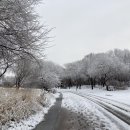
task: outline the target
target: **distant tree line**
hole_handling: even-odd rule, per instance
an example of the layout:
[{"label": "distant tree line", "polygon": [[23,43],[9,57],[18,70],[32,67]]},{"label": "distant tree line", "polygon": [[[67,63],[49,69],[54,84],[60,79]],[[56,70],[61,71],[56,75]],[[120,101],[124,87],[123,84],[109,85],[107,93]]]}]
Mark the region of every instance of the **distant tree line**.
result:
[{"label": "distant tree line", "polygon": [[64,75],[62,77],[62,87],[68,86],[69,88],[73,86],[77,86],[77,88],[81,88],[82,85],[91,85],[92,90],[96,85],[99,85],[103,87],[106,87],[107,90],[110,90],[110,86],[114,86],[115,89],[122,89],[127,86],[129,86],[130,80],[130,52],[129,50],[125,50],[115,49],[116,50],[105,52],[107,53],[102,53],[94,54],[92,53],[86,56],[81,60],[76,62],[70,63],[65,65]]}]

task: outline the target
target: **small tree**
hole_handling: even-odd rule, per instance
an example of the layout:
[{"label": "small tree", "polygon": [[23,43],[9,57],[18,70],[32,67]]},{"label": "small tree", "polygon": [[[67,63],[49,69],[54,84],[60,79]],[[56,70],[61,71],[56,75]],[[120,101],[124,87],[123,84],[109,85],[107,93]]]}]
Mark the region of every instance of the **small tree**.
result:
[{"label": "small tree", "polygon": [[40,69],[41,73],[40,71],[41,84],[42,88],[46,89],[47,90],[52,88],[57,87],[60,85],[61,81],[60,77],[62,72],[62,67],[59,66],[54,64],[55,63],[45,61],[43,63],[42,61],[40,65],[41,67]]}]

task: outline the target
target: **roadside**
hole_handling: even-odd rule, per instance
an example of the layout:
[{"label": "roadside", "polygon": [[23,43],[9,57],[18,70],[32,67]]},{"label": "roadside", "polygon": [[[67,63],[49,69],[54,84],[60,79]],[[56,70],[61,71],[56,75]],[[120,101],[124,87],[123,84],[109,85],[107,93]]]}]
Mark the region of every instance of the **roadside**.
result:
[{"label": "roadside", "polygon": [[56,100],[56,99],[59,95],[58,93],[56,94],[49,93],[40,89],[29,89],[21,88],[18,90],[17,90],[14,88],[2,88],[1,86],[0,91],[0,130],[30,130],[32,129],[43,120],[46,113],[48,113],[48,111],[54,104]]},{"label": "roadside", "polygon": [[62,96],[62,94],[60,94],[60,95],[56,100],[56,102],[54,106],[52,106],[48,113],[48,114],[45,115],[45,117],[44,121],[43,121],[39,124],[38,124],[34,130],[44,130],[42,129],[47,130],[57,130],[60,120],[59,119],[60,114],[61,110]]}]

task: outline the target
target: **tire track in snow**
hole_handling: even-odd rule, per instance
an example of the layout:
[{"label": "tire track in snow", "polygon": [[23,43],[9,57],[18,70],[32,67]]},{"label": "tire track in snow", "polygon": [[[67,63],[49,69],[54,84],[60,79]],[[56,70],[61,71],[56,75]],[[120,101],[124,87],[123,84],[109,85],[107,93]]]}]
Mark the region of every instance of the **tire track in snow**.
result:
[{"label": "tire track in snow", "polygon": [[105,101],[105,102],[114,106],[125,111],[130,113],[130,105],[125,104],[117,101],[106,98],[95,95],[89,94],[87,94],[87,96],[95,98],[101,100]]},{"label": "tire track in snow", "polygon": [[[96,98],[91,96],[90,98],[88,95],[85,96],[75,92],[69,92],[72,93],[81,97],[85,98],[90,101],[96,104],[102,108],[103,108],[107,111],[112,114],[116,117],[123,121],[123,122],[127,124],[127,125],[130,125],[130,118],[129,114],[127,113],[126,112],[126,111],[121,110],[120,111],[118,107],[112,106],[112,107],[108,104],[105,102],[101,101],[101,98],[100,100],[96,99],[94,99]],[[120,128],[124,126],[120,125],[116,120],[112,120],[117,124],[118,124]],[[110,117],[109,118],[113,119],[108,115],[108,114],[106,115]],[[129,130],[130,128],[130,126],[129,126]],[[123,128],[121,129],[124,130]],[[105,112],[104,114],[106,114]]]},{"label": "tire track in snow", "polygon": [[[96,105],[92,102],[88,100],[87,100],[80,96],[72,93],[66,92],[68,93],[64,92],[66,93],[63,92],[64,97],[63,102],[63,108],[65,108],[69,110],[70,111],[74,112],[76,116],[75,118],[78,122],[79,124],[79,128],[73,129],[76,130],[86,130],[88,125],[90,129],[95,130],[127,130],[129,129],[124,129],[117,127],[118,126],[114,124],[116,123],[114,123],[100,110],[96,108],[100,108],[96,106],[98,105]],[[72,130],[71,128],[70,130]]]}]

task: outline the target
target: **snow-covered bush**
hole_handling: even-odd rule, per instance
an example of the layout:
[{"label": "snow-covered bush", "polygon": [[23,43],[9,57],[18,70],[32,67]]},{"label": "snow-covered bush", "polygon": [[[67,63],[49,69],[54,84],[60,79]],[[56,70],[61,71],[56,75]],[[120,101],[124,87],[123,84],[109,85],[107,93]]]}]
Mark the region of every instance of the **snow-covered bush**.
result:
[{"label": "snow-covered bush", "polygon": [[43,96],[46,96],[42,93],[45,92],[39,89],[18,89],[20,90],[13,88],[0,88],[0,124],[3,125],[4,125],[12,121],[18,122],[22,119],[28,118],[29,116],[34,114],[39,111],[42,110],[42,106],[40,102],[45,105],[47,104],[46,98]]},{"label": "snow-covered bush", "polygon": [[39,79],[40,85],[41,87],[39,88],[42,88],[46,90],[48,90],[59,86],[61,82],[61,79],[60,79],[62,71],[62,67],[59,66],[54,64],[55,63],[45,61],[40,63],[42,64],[41,65],[39,73],[40,74]]}]

